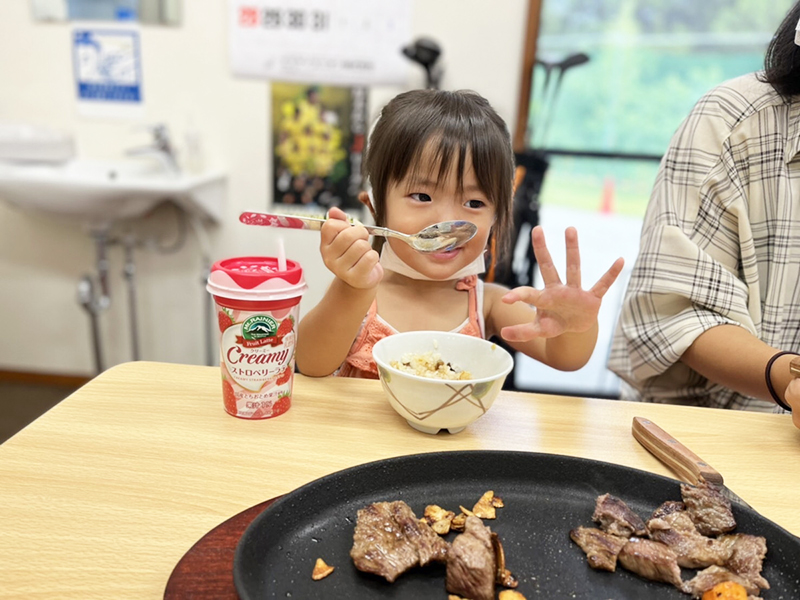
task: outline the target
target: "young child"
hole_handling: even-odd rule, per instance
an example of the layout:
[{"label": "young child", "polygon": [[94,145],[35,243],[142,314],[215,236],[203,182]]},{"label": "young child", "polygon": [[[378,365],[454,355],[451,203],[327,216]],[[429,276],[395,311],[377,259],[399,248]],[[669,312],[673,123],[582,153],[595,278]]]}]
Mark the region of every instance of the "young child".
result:
[{"label": "young child", "polygon": [[336,276],[322,300],[299,323],[296,361],[300,372],[312,376],[336,375],[369,378],[379,377],[370,351],[378,340],[393,333],[414,330],[454,331],[485,338],[498,334],[515,349],[559,370],[575,370],[587,363],[596,344],[597,318],[602,298],[622,270],[623,261],[620,257],[589,291],[582,290],[577,233],[573,227],[566,230],[567,267],[566,284],[562,282],[550,256],[541,227],[533,228],[532,240],[545,289],[525,287],[510,289],[477,279],[484,268],[484,253],[493,234],[498,249],[511,245],[514,157],[506,124],[482,96],[466,91],[415,90],[398,95],[383,108],[369,141],[362,170],[372,187],[374,205],[365,193],[360,198],[371,210],[377,225],[412,234],[432,224],[450,220],[469,220],[479,231],[467,244],[448,252],[420,253],[398,239],[376,239],[374,250],[365,228],[350,225],[344,212],[332,208],[321,232],[320,250],[326,267]]}]

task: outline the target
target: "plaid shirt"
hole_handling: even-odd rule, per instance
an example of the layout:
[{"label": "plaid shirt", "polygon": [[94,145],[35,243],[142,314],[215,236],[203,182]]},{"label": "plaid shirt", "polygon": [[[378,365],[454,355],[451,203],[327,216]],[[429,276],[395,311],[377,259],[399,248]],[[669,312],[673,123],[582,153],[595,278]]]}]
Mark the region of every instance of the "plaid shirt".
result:
[{"label": "plaid shirt", "polygon": [[639,253],[620,314],[608,366],[630,385],[623,385],[624,399],[773,412],[775,404],[742,395],[707,380],[680,361],[681,356],[702,332],[721,324],[740,325],[772,347],[800,352],[800,156],[800,101],[787,101],[751,74],[727,82],[710,91],[698,103],[674,135],[660,167],[643,225]]}]

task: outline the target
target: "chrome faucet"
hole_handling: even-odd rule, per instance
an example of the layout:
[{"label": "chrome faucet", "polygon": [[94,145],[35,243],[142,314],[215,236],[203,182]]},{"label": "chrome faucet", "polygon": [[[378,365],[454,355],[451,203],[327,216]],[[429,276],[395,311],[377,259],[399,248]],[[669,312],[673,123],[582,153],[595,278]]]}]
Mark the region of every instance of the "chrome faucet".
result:
[{"label": "chrome faucet", "polygon": [[167,126],[163,124],[159,124],[147,127],[151,132],[153,136],[153,143],[148,146],[134,148],[127,150],[126,154],[130,156],[152,156],[160,161],[168,173],[176,174],[180,174],[180,168],[176,159],[176,155],[171,142]]}]

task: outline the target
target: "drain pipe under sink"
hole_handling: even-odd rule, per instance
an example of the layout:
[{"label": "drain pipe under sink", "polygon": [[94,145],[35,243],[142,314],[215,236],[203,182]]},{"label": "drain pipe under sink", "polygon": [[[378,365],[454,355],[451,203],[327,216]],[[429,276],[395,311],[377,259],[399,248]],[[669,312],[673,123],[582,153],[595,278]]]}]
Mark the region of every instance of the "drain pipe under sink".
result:
[{"label": "drain pipe under sink", "polygon": [[200,218],[195,213],[189,213],[188,219],[197,239],[201,252],[202,267],[201,282],[204,299],[203,320],[205,324],[204,331],[204,338],[206,366],[215,366],[215,352],[217,345],[214,336],[215,313],[211,295],[206,289],[207,280],[211,269],[210,244],[206,230]]},{"label": "drain pipe under sink", "polygon": [[128,306],[131,343],[132,359],[136,361],[140,360],[140,349],[138,335],[138,323],[136,303],[136,284],[135,280],[136,270],[134,259],[134,251],[137,244],[135,239],[132,235],[127,235],[122,239],[125,260],[123,273],[127,283],[128,293]]},{"label": "drain pipe under sink", "polygon": [[101,373],[104,369],[101,341],[99,327],[99,310],[95,301],[95,296],[94,281],[90,275],[84,275],[79,281],[77,291],[78,301],[82,307],[86,310],[89,315],[95,370],[97,374]]},{"label": "drain pipe under sink", "polygon": [[92,276],[87,274],[79,280],[77,292],[78,302],[89,314],[95,369],[98,374],[105,370],[104,364],[100,331],[99,315],[110,306],[110,288],[108,278],[108,268],[107,247],[109,242],[108,237],[108,232],[103,229],[92,231],[95,242],[97,278],[97,287]]}]

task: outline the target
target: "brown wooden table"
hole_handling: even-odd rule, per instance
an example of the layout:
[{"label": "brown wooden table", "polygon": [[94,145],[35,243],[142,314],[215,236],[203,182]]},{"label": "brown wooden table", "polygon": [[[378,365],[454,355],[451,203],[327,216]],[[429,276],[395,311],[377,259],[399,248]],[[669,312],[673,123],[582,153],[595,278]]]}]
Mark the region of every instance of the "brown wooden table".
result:
[{"label": "brown wooden table", "polygon": [[410,428],[389,406],[377,381],[296,377],[292,410],[278,418],[251,422],[230,417],[223,411],[219,368],[142,362],[123,364],[104,372],[0,447],[0,598],[161,598],[172,570],[187,551],[208,532],[232,516],[326,474],[369,461],[422,452],[474,449],[500,449],[545,452],[597,459],[671,476],[630,434],[633,416],[650,417],[725,475],[726,483],[764,516],[800,535],[800,468],[800,434],[788,416],[504,392],[487,415],[458,435],[426,435]]}]

